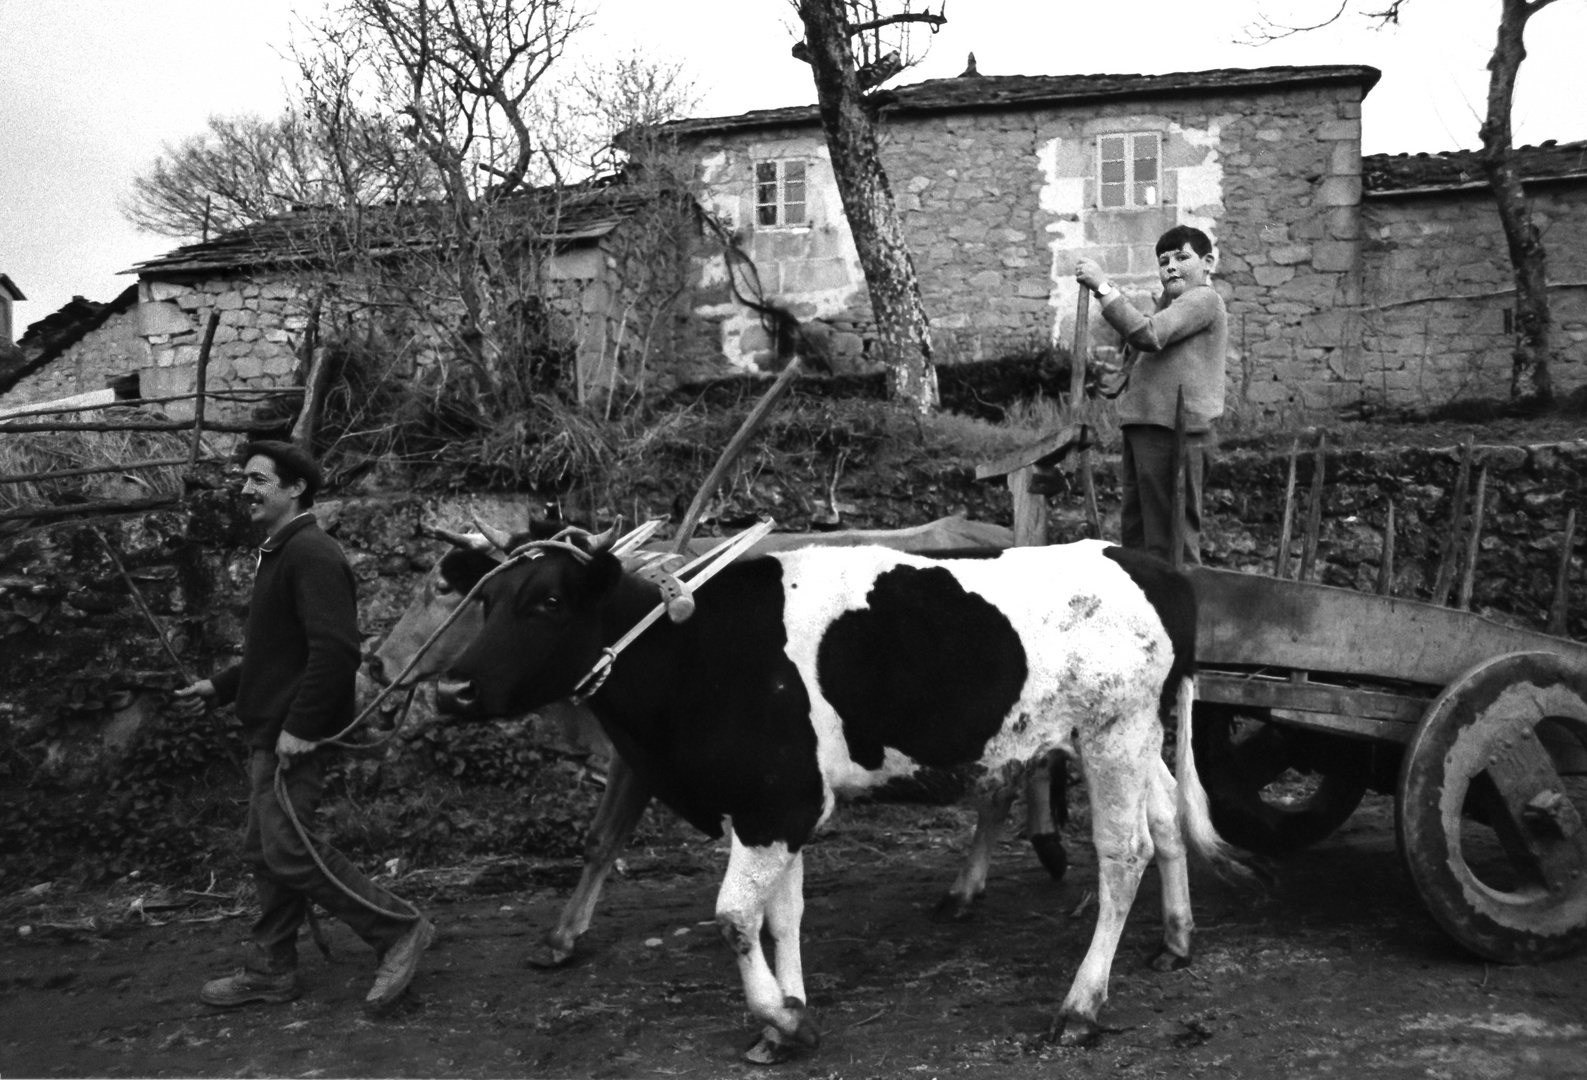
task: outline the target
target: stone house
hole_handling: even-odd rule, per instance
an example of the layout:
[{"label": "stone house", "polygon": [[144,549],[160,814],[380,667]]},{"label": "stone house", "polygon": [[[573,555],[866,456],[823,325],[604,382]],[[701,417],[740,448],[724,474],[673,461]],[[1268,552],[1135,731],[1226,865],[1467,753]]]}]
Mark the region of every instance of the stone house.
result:
[{"label": "stone house", "polygon": [[[205,383],[209,388],[266,390],[302,382],[304,343],[319,296],[322,341],[338,326],[365,338],[378,332],[381,347],[400,359],[408,376],[436,363],[458,311],[441,302],[392,320],[370,312],[392,309],[391,294],[378,279],[380,263],[406,257],[424,245],[424,222],[393,225],[390,211],[375,210],[374,273],[350,271],[334,220],[312,209],[299,209],[184,247],[136,265],[137,283],[106,309],[100,322],[87,327],[81,297],[45,322],[87,328],[71,342],[75,355],[60,347],[38,353],[31,373],[3,398],[8,406],[104,387],[110,378],[136,372],[145,398],[192,393],[205,328],[212,312],[219,316]],[[652,214],[654,199],[606,189],[561,191],[552,214],[536,214],[523,233],[534,235],[546,257],[534,270],[538,294],[562,339],[571,343],[580,394],[609,386],[618,366],[643,369],[648,352],[666,349],[675,324],[649,300],[659,294],[670,303],[680,294],[674,286],[658,293],[651,278],[680,281],[690,239],[698,233],[697,211]],[[683,246],[669,256],[668,249],[679,220],[685,222]],[[191,416],[191,402],[173,402],[164,407],[174,416]],[[229,409],[217,401],[208,414],[225,414]]]},{"label": "stone house", "polygon": [[14,333],[14,303],[27,300],[25,296],[8,275],[0,273],[0,351],[8,349],[15,344]]},{"label": "stone house", "polygon": [[[1491,199],[1479,183],[1397,182],[1378,157],[1364,178],[1360,142],[1362,104],[1380,73],[1364,65],[1215,70],[1148,76],[986,76],[971,72],[891,90],[879,114],[882,155],[917,269],[939,364],[1012,356],[1072,340],[1077,294],[1071,267],[1079,254],[1096,258],[1131,298],[1148,305],[1157,288],[1153,242],[1174,223],[1199,226],[1215,237],[1220,257],[1215,283],[1230,308],[1229,403],[1232,409],[1266,413],[1376,402],[1421,407],[1463,396],[1507,394],[1509,345],[1502,335],[1502,297],[1466,301],[1458,321],[1438,304],[1411,299],[1418,287],[1460,281],[1462,293],[1503,290],[1510,274]],[[768,294],[799,314],[831,323],[843,360],[864,364],[871,325],[868,294],[838,195],[817,108],[808,106],[676,122],[669,129],[699,159],[705,201],[753,256]],[[1522,156],[1542,169],[1535,191],[1556,268],[1580,263],[1582,215],[1580,148],[1571,167]],[[718,347],[727,365],[747,371],[764,362],[771,344],[754,313],[714,298],[695,307],[697,316],[716,323]],[[1555,378],[1562,390],[1585,382],[1578,311],[1560,292],[1564,353]],[[1105,353],[1117,339],[1091,306],[1092,346]],[[1447,226],[1470,222],[1460,237]]]}]

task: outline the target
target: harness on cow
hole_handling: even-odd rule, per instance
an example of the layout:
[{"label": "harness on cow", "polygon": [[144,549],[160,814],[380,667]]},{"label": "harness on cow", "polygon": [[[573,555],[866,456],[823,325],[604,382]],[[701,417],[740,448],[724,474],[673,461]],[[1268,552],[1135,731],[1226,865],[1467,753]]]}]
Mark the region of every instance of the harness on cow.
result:
[{"label": "harness on cow", "polygon": [[[675,622],[685,621],[694,611],[693,591],[770,532],[776,523],[768,519],[728,539],[675,571],[664,564],[681,557],[667,555],[639,556],[647,561],[633,573],[661,589],[662,602],[613,645],[604,649],[594,668],[577,683],[570,698],[579,704],[598,691],[604,683],[618,654],[665,613]],[[548,548],[564,549],[587,564],[594,556],[566,537],[588,533],[571,526],[550,539],[529,541],[513,549],[502,563],[481,577],[457,606],[428,637],[402,671],[344,729],[314,745],[331,745],[363,751],[389,743],[402,730],[418,686],[410,686],[395,724],[387,734],[369,741],[347,742],[344,738],[374,713],[384,699],[402,686],[402,682],[489,580],[518,564],[542,556]],[[370,910],[394,919],[416,921],[422,917],[418,910],[399,897],[408,912],[386,911],[348,888],[328,868],[286,794],[284,779],[285,764],[278,761],[274,782],[275,795],[316,866],[342,892]],[[646,522],[615,542],[610,552],[620,558],[630,555],[660,528],[661,519]],[[330,953],[311,911],[311,931],[322,952]],[[680,576],[697,570],[686,583]]]}]

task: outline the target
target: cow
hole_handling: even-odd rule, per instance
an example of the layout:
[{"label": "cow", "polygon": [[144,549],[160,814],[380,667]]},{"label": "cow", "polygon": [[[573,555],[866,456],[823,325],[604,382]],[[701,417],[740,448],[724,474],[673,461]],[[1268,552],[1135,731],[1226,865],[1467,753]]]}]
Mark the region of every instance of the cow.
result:
[{"label": "cow", "polygon": [[[1162,880],[1164,936],[1152,966],[1167,971],[1190,962],[1192,922],[1186,845],[1229,876],[1250,876],[1213,828],[1189,748],[1197,613],[1189,579],[1145,554],[1096,542],[1009,549],[989,559],[933,559],[885,548],[810,548],[738,560],[696,592],[694,616],[678,624],[662,619],[628,641],[624,635],[659,604],[660,590],[612,556],[610,532],[600,537],[533,543],[481,588],[485,625],[436,691],[441,713],[460,718],[511,716],[581,693],[622,757],[665,804],[710,836],[729,835],[729,859],[716,904],[716,922],[736,957],[749,1012],[764,1026],[745,1058],[762,1064],[786,1060],[819,1045],[819,1033],[806,1005],[799,936],[803,907],[803,848],[832,813],[838,792],[864,789],[921,767],[976,763],[990,785],[1055,748],[1077,753],[1087,781],[1098,866],[1098,918],[1092,940],[1053,1026],[1064,1045],[1096,1041],[1113,956],[1146,863],[1155,857]],[[1162,759],[1163,717],[1178,704],[1177,783]],[[773,943],[773,967],[762,946],[763,929]]]},{"label": "cow", "polygon": [[[367,664],[372,679],[386,687],[400,679],[404,688],[435,679],[472,643],[483,623],[479,604],[458,613],[444,633],[430,641],[480,579],[497,566],[503,554],[528,539],[552,537],[563,525],[535,520],[528,532],[512,535],[491,528],[491,535],[433,529],[431,534],[454,545],[422,582],[420,589]],[[528,958],[533,967],[560,968],[574,960],[580,938],[588,931],[605,882],[653,796],[611,746],[589,708],[563,700],[536,710],[559,729],[563,741],[608,760],[606,788],[585,839],[583,873],[556,923]],[[907,529],[768,535],[749,550],[755,552],[813,546],[856,546],[878,543],[904,550],[937,554],[989,553],[1008,547],[1012,539],[1006,528],[951,517]],[[1012,807],[1015,784],[977,793],[977,820],[964,865],[934,909],[934,917],[952,922],[968,919],[985,891],[994,842]],[[1067,761],[1058,753],[1032,763],[1025,776],[1028,839],[1053,880],[1062,880],[1068,863],[1058,828],[1067,823]],[[691,548],[701,554],[712,542],[695,540]]]}]

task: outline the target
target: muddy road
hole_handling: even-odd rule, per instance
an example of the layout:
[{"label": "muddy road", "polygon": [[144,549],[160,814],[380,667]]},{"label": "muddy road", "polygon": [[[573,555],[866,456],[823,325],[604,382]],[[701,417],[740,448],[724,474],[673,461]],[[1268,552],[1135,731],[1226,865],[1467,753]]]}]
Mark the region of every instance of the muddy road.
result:
[{"label": "muddy road", "polygon": [[211,899],[189,898],[189,907],[160,907],[150,883],[123,883],[112,897],[82,898],[76,917],[97,903],[96,930],[76,929],[60,905],[11,906],[0,919],[0,1075],[26,1076],[690,1077],[1011,1077],[1115,1075],[1138,1077],[1587,1077],[1587,956],[1530,969],[1487,965],[1462,953],[1426,917],[1397,863],[1389,800],[1374,797],[1330,840],[1285,862],[1274,892],[1252,897],[1197,872],[1191,888],[1199,926],[1193,967],[1162,975],[1145,966],[1159,936],[1157,876],[1149,871],[1115,963],[1105,1041],[1094,1049],[1062,1049],[1041,1038],[1090,939],[1095,859],[1072,825],[1069,877],[1056,886],[1012,833],[998,847],[988,894],[969,923],[933,923],[930,908],[953,875],[972,820],[967,809],[874,804],[845,808],[808,857],[804,956],[810,994],[825,1040],[812,1056],[767,1070],[738,1061],[752,1037],[732,959],[709,923],[723,850],[688,838],[631,852],[574,966],[553,973],[525,967],[523,955],[554,918],[577,866],[510,860],[465,872],[415,872],[400,884],[405,895],[423,898],[441,933],[407,1000],[382,1021],[362,1015],[373,957],[340,926],[329,927],[334,959],[327,963],[304,936],[301,965],[308,992],[296,1003],[220,1012],[196,1002],[198,985],[233,966],[249,920]]}]

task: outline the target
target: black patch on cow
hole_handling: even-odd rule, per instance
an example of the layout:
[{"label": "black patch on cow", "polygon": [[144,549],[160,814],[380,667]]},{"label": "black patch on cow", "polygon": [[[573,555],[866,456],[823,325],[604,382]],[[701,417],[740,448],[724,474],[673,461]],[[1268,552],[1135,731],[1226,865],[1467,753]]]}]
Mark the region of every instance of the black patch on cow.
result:
[{"label": "black patch on cow", "polygon": [[852,760],[866,769],[880,768],[888,746],[927,766],[943,767],[977,759],[1018,699],[1028,674],[1024,647],[1007,617],[983,597],[967,592],[947,568],[901,566],[880,573],[867,596],[868,608],[843,613],[829,626],[818,648],[817,669],[821,691],[840,715]]},{"label": "black patch on cow", "polygon": [[1120,565],[1143,592],[1161,620],[1173,647],[1173,662],[1162,692],[1161,708],[1165,714],[1173,709],[1180,679],[1195,673],[1197,604],[1193,586],[1187,576],[1177,571],[1168,563],[1143,551],[1115,546],[1104,548],[1103,554]]},{"label": "black patch on cow", "polygon": [[665,804],[709,836],[721,836],[723,816],[730,816],[739,839],[752,846],[784,841],[795,851],[808,839],[822,811],[823,793],[808,692],[787,652],[781,562],[764,557],[737,561],[695,594],[696,613],[680,625],[663,619],[646,631],[619,657],[606,688],[589,701],[617,749]]}]

